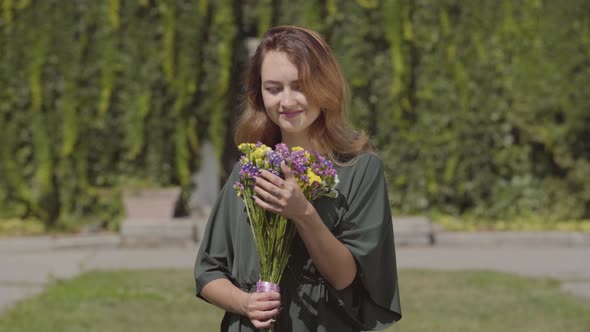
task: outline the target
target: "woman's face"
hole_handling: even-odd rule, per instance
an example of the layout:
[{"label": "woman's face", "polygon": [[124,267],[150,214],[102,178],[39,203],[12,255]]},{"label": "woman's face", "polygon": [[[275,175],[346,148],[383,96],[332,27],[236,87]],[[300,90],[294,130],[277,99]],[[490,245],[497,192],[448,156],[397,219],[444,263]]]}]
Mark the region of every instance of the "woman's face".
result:
[{"label": "woman's face", "polygon": [[298,70],[296,66],[289,60],[286,52],[274,51],[269,51],[264,57],[261,68],[261,81],[262,95],[265,108],[267,114],[276,125],[280,128],[283,135],[306,135],[309,127],[320,115],[320,108],[316,105],[309,104],[299,81]]}]

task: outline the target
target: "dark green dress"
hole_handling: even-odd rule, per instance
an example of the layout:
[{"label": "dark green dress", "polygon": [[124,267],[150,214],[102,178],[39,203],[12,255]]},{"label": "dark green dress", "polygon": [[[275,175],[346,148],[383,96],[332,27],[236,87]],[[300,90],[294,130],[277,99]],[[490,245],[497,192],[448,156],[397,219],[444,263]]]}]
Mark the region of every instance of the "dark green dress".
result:
[{"label": "dark green dress", "polygon": [[[274,330],[278,332],[291,331],[330,331],[339,332],[383,329],[401,319],[401,312],[398,288],[393,230],[382,161],[374,154],[364,153],[350,166],[336,166],[340,182],[336,188],[339,193],[337,198],[322,197],[314,202],[315,207],[327,227],[351,252],[356,260],[358,273],[353,283],[348,287],[339,291],[330,286],[321,276],[313,264],[301,239],[297,237],[294,242],[292,255],[281,282],[281,301],[283,309],[277,319]],[[208,282],[220,278],[226,278],[245,291],[253,292],[259,276],[259,263],[252,234],[243,203],[232,186],[239,176],[239,164],[236,164],[211,213],[195,264],[196,294],[200,297],[201,290]],[[221,324],[221,331],[256,331],[247,317],[227,312]]]}]

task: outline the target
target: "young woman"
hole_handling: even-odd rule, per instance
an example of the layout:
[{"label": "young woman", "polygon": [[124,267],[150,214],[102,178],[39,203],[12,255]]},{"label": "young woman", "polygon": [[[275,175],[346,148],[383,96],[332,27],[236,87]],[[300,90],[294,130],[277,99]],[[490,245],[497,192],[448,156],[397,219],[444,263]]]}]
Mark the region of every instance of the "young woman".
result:
[{"label": "young woman", "polygon": [[383,329],[401,318],[392,224],[382,161],[370,151],[366,136],[353,130],[347,121],[346,112],[348,93],[343,75],[330,48],[318,33],[295,26],[278,26],[266,32],[251,61],[245,80],[246,108],[237,128],[236,143],[260,141],[271,147],[282,141],[290,147],[298,146],[321,153],[334,161],[340,182],[336,188],[339,193],[337,198],[323,197],[311,203],[306,200],[287,166],[282,165],[284,179],[265,171],[256,181],[256,203],[266,210],[283,215],[295,224],[298,234],[294,242],[292,254],[280,285],[282,292],[255,292],[255,284],[259,277],[258,257],[243,202],[231,186],[239,177],[239,163],[234,168],[211,213],[195,264],[196,295],[227,311],[221,325],[221,331],[251,331],[272,326],[277,331],[354,331]]}]

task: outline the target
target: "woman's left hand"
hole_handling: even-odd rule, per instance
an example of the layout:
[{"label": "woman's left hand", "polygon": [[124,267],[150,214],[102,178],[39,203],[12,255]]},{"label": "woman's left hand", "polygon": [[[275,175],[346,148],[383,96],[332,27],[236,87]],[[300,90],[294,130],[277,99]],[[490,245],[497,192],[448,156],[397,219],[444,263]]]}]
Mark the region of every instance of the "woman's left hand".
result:
[{"label": "woman's left hand", "polygon": [[265,170],[261,171],[261,176],[256,178],[256,184],[254,189],[256,193],[254,199],[256,204],[260,206],[267,211],[279,214],[295,222],[302,220],[312,206],[310,202],[306,199],[298,184],[290,168],[282,161],[281,168],[285,178],[284,180],[277,176]]}]

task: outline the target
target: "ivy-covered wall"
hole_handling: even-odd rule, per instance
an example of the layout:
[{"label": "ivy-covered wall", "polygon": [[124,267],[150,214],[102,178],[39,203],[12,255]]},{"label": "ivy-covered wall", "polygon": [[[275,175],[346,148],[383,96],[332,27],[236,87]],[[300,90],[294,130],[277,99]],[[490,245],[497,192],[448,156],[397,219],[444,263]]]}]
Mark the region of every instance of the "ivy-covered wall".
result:
[{"label": "ivy-covered wall", "polygon": [[176,184],[188,187],[190,174],[199,168],[199,142],[207,138],[215,144],[226,171],[237,157],[232,141],[232,125],[240,108],[241,75],[247,55],[244,41],[277,24],[303,25],[322,32],[335,50],[353,90],[351,117],[357,127],[368,131],[387,165],[391,203],[397,214],[435,210],[455,214],[469,213],[488,218],[541,214],[550,219],[590,219],[590,83],[590,2],[583,0],[462,1],[456,0],[303,0],[299,1],[271,0],[0,0],[0,217],[38,217],[51,226],[70,227],[83,220],[108,221],[120,213],[120,187]]}]

